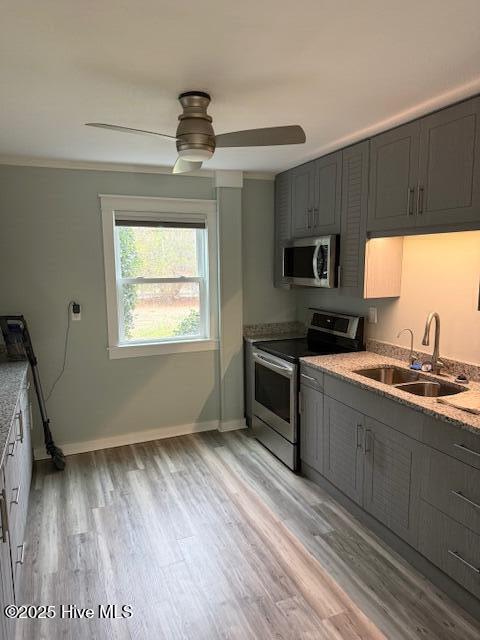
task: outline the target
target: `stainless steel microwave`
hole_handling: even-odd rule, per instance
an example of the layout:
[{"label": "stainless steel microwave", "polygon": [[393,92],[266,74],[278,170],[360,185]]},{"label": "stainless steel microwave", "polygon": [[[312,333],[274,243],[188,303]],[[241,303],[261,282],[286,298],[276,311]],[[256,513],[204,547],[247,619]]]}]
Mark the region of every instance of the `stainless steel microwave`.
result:
[{"label": "stainless steel microwave", "polygon": [[336,286],[336,279],[338,248],[339,237],[334,235],[296,239],[284,244],[282,251],[283,263],[282,280],[287,284],[332,288]]}]

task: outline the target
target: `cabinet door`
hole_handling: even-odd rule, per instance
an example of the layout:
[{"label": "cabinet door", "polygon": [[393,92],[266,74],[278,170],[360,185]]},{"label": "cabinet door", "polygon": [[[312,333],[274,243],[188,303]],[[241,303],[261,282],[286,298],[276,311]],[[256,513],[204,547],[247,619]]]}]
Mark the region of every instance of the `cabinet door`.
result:
[{"label": "cabinet door", "polygon": [[323,473],[323,459],[322,455],[323,445],[323,435],[324,431],[323,424],[324,397],[323,393],[306,385],[301,385],[300,396],[301,419],[300,420],[300,456],[303,461],[320,473]]},{"label": "cabinet door", "polygon": [[286,172],[276,176],[275,181],[274,237],[274,287],[290,289],[290,285],[282,283],[283,267],[283,243],[291,238],[291,172]]},{"label": "cabinet door", "polygon": [[299,237],[311,235],[313,228],[313,185],[315,170],[315,162],[311,162],[292,169],[292,233],[293,237]]},{"label": "cabinet door", "polygon": [[363,471],[364,461],[363,448],[364,416],[353,409],[325,395],[324,418],[325,437],[324,442],[324,475],[339,489],[358,504],[362,504]]},{"label": "cabinet door", "polygon": [[433,114],[422,119],[420,133],[419,188],[417,226],[465,223],[476,220],[480,225],[480,99],[476,98]]},{"label": "cabinet door", "polygon": [[4,633],[4,637],[9,639],[14,637],[14,621],[6,618],[3,614],[3,610],[6,605],[15,603],[10,552],[10,543],[8,525],[8,519],[3,470],[0,470],[0,513],[1,521],[0,544],[0,564],[1,600],[0,604],[3,622],[3,629],[0,624],[0,628]]},{"label": "cabinet door", "polygon": [[325,234],[338,233],[340,229],[341,199],[342,169],[342,152],[340,151],[318,159],[315,162],[315,168],[313,186],[313,233],[318,234]]},{"label": "cabinet door", "polygon": [[342,186],[341,230],[340,258],[339,267],[339,282],[340,292],[349,295],[363,295],[364,287],[365,256],[366,240],[366,223],[368,199],[369,142],[365,141],[343,151]]},{"label": "cabinet door", "polygon": [[421,477],[421,456],[422,444],[381,423],[367,417],[365,421],[365,463],[364,508],[398,535],[413,546],[417,546]]},{"label": "cabinet door", "polygon": [[409,227],[415,227],[415,199],[418,171],[418,156],[420,123],[416,121],[380,135],[372,139],[370,143],[370,186],[368,210],[368,230],[376,230],[405,229]]}]

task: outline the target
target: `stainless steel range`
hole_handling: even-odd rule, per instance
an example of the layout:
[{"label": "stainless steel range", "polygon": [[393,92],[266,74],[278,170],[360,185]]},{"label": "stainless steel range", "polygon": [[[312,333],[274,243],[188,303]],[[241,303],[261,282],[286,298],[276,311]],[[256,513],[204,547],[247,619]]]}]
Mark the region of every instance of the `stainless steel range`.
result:
[{"label": "stainless steel range", "polygon": [[253,356],[255,368],[255,376],[252,429],[256,438],[291,469],[297,470],[299,460],[299,418],[298,413],[299,359],[303,357],[364,350],[363,327],[364,323],[362,317],[329,312],[311,308],[309,312],[308,332],[305,338],[285,339],[253,343]]}]

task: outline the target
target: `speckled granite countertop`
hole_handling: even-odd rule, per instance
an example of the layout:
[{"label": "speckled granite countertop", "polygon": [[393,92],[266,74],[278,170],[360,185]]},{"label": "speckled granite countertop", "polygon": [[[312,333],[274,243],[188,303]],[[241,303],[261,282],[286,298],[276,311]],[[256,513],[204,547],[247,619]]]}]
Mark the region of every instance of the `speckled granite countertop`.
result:
[{"label": "speckled granite countertop", "polygon": [[[358,369],[387,366],[393,366],[408,369],[407,365],[401,361],[388,357],[367,351],[353,353],[318,356],[302,358],[301,361],[326,373],[354,384],[362,388],[397,401],[404,405],[446,422],[480,435],[480,416],[439,403],[436,398],[428,398],[411,394],[396,387],[386,385],[353,372]],[[455,380],[450,376],[436,376],[426,372],[427,379],[452,382]],[[464,388],[480,392],[480,382],[471,382]]]},{"label": "speckled granite countertop", "polygon": [[28,361],[11,362],[5,361],[0,361],[0,465],[3,464],[4,455],[10,429],[14,416],[15,410],[19,397],[28,369]]}]

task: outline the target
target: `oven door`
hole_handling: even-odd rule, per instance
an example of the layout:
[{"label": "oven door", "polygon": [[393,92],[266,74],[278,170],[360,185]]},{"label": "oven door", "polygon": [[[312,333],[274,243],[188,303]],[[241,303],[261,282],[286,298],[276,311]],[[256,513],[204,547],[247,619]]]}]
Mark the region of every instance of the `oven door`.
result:
[{"label": "oven door", "polygon": [[297,366],[254,348],[253,355],[255,370],[255,384],[253,413],[290,442],[297,443]]}]

